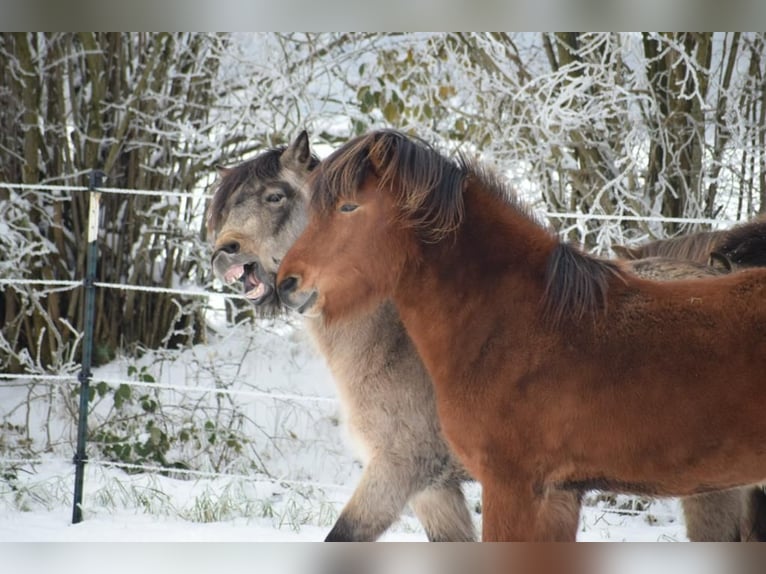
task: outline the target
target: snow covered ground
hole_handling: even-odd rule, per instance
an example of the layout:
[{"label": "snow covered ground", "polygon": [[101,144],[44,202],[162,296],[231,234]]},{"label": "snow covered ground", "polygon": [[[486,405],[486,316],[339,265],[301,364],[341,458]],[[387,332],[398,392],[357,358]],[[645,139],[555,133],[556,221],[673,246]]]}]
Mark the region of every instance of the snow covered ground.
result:
[{"label": "snow covered ground", "polygon": [[[0,541],[90,542],[223,541],[256,542],[321,541],[351,494],[362,470],[344,436],[330,375],[298,327],[276,322],[253,330],[248,326],[226,330],[209,342],[172,357],[150,353],[138,360],[119,359],[95,371],[95,378],[126,378],[126,373],[139,371],[152,374],[153,384],[172,388],[158,390],[170,418],[179,412],[202,418],[213,416],[199,404],[210,400],[220,421],[225,403],[241,435],[253,438],[238,456],[208,448],[211,461],[229,457],[221,469],[211,468],[208,460],[198,460],[202,474],[166,476],[147,472],[127,474],[123,469],[102,465],[96,452],[86,468],[82,524],[71,525],[73,476],[71,440],[75,432],[66,416],[53,417],[55,424],[44,425],[52,418],[42,402],[30,409],[16,408],[22,393],[19,387],[0,387],[0,402],[6,423],[29,424],[31,436],[40,443],[44,431],[53,447],[33,464],[7,461],[14,453],[0,452]],[[617,506],[600,503],[584,508],[578,541],[686,541],[683,519],[677,500],[653,501],[648,509],[629,509],[629,497],[621,497]],[[407,512],[382,539],[386,541],[425,541],[425,536],[417,520]],[[224,395],[229,403],[217,402],[214,395],[197,392],[215,387],[242,394]],[[104,420],[110,404],[97,404],[91,416],[92,425]],[[480,486],[471,483],[465,487],[472,506],[478,506]],[[185,393],[177,389],[178,385],[197,390]],[[185,453],[180,451],[168,453],[168,459]],[[480,526],[480,514],[474,513],[476,524]]]},{"label": "snow covered ground", "polygon": [[[85,481],[85,518],[80,524],[71,525],[71,494],[73,471],[60,462],[37,464],[37,473],[24,480],[30,499],[20,503],[21,508],[14,508],[13,493],[3,492],[4,506],[0,512],[0,541],[95,542],[109,541],[122,542],[194,541],[261,542],[322,541],[352,487],[351,483],[337,490],[337,494],[330,503],[326,493],[318,494],[327,506],[325,516],[316,510],[321,505],[278,485],[242,479],[203,479],[192,481],[141,475],[127,477],[121,470],[89,467]],[[648,513],[622,514],[612,509],[585,507],[577,540],[586,541],[623,541],[648,542],[686,540],[682,518],[676,501],[654,501]],[[383,537],[383,541],[426,541],[425,536],[415,518],[407,514]],[[232,498],[230,514],[217,521],[214,516],[208,521],[195,511],[206,505],[223,504],[227,496]],[[478,493],[478,486],[472,486],[468,489],[476,500]],[[47,500],[57,496],[60,503],[41,502],[43,496]],[[273,502],[260,504],[256,502],[259,496]],[[249,497],[255,504],[248,505],[243,500]],[[477,527],[481,518],[476,515]]]}]

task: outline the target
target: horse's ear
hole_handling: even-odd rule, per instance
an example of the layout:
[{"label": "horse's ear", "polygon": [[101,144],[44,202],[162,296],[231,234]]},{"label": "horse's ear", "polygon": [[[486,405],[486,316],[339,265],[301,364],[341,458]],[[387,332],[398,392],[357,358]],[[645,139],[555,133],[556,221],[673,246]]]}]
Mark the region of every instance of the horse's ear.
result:
[{"label": "horse's ear", "polygon": [[717,251],[712,251],[709,255],[708,261],[708,265],[712,267],[725,273],[730,273],[733,269],[731,260],[723,254]]},{"label": "horse's ear", "polygon": [[219,164],[215,164],[215,168],[219,176],[220,177],[224,177],[229,174],[232,170],[232,168],[229,168]]},{"label": "horse's ear", "polygon": [[308,169],[310,165],[312,158],[308,135],[306,130],[302,130],[291,144],[285,150],[280,159],[280,163],[284,166],[293,169]]},{"label": "horse's ear", "polygon": [[619,258],[631,260],[640,259],[641,257],[640,252],[636,249],[621,245],[613,245],[612,249]]}]

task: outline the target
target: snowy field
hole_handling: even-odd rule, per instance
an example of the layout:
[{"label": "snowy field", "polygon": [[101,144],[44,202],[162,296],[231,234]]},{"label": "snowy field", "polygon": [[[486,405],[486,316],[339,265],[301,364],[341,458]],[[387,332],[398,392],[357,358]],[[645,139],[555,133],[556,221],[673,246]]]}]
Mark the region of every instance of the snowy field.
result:
[{"label": "snowy field", "polygon": [[[12,493],[4,493],[5,507],[0,515],[0,541],[95,542],[152,542],[165,541],[268,542],[321,541],[326,534],[333,518],[351,492],[352,483],[337,489],[331,502],[326,492],[321,494],[321,504],[269,483],[240,480],[177,480],[161,477],[127,476],[120,470],[90,467],[86,475],[85,518],[81,524],[71,525],[73,471],[62,463],[46,463],[36,466],[37,473],[26,480],[30,492],[43,492],[60,497],[60,504],[25,502],[26,510],[13,509]],[[647,512],[636,515],[621,514],[613,509],[585,507],[578,536],[579,541],[621,541],[650,542],[686,540],[682,517],[676,501],[655,501]],[[254,510],[250,515],[232,516],[204,523],[194,516],[195,509],[210,502],[222,504],[226,497],[232,497],[231,506]],[[426,541],[425,535],[413,516],[406,515],[383,537],[383,541]],[[272,510],[264,515],[264,506],[257,503],[258,497],[272,499]],[[316,510],[322,503],[328,506],[323,518]],[[473,499],[477,499],[478,487],[470,487]],[[244,498],[249,498],[256,504],[246,504]],[[476,514],[476,524],[480,525],[480,517]]]},{"label": "snowy field", "polygon": [[[272,323],[253,330],[248,326],[236,328],[171,358],[151,353],[132,363],[122,358],[96,370],[94,378],[125,378],[127,372],[150,373],[158,386],[226,389],[243,393],[223,397],[235,405],[239,432],[253,440],[219,469],[200,459],[200,474],[166,476],[144,472],[128,474],[122,469],[104,465],[96,453],[88,451],[92,462],[86,467],[82,524],[71,525],[73,478],[71,439],[75,431],[64,415],[46,428],[42,421],[52,419],[43,402],[29,409],[15,408],[26,391],[21,387],[1,387],[0,403],[7,423],[24,425],[28,419],[32,438],[37,433],[53,433],[51,452],[38,455],[35,464],[7,462],[14,453],[6,451],[0,493],[0,541],[89,542],[223,541],[256,542],[322,541],[349,496],[362,471],[344,434],[330,376],[299,328],[283,323]],[[646,508],[632,508],[628,496],[609,504],[592,496],[582,515],[578,541],[686,541],[682,514],[677,500],[655,500]],[[200,416],[199,403],[205,399],[215,406],[220,419],[222,410],[214,395],[164,389],[157,391],[166,403]],[[407,512],[382,539],[387,542],[426,540],[418,521]],[[476,483],[465,485],[471,505],[478,511],[480,488]],[[92,427],[103,420],[109,404],[96,405],[90,418]],[[476,526],[480,528],[481,515],[474,511]],[[175,416],[168,405],[167,415]]]}]

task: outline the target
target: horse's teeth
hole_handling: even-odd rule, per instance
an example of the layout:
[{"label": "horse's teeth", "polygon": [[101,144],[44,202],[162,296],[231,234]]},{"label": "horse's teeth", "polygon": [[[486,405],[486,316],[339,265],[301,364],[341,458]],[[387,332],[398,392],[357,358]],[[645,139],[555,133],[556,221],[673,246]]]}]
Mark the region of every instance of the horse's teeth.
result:
[{"label": "horse's teeth", "polygon": [[252,289],[245,294],[246,297],[252,299],[257,299],[263,295],[265,291],[265,287],[263,283],[260,283],[258,286]]},{"label": "horse's teeth", "polygon": [[244,274],[244,266],[239,265],[231,268],[225,273],[224,279],[227,284],[230,284],[242,278]]}]

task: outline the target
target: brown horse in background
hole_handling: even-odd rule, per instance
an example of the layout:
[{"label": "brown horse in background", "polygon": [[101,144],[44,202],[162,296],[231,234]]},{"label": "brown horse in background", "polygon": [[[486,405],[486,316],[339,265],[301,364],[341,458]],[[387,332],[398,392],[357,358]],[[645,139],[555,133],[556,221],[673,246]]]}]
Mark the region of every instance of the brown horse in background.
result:
[{"label": "brown horse in background", "polygon": [[472,162],[448,160],[423,142],[394,131],[380,131],[350,141],[324,160],[311,176],[312,212],[307,229],[283,259],[276,281],[282,300],[309,316],[323,316],[327,324],[340,323],[391,298],[433,380],[440,420],[447,440],[468,471],[483,484],[483,540],[575,540],[581,491],[594,488],[661,496],[685,496],[761,482],[766,476],[766,416],[766,270],[754,270],[708,279],[656,282],[640,279],[617,263],[594,258],[563,242],[534,219],[499,180]]},{"label": "brown horse in background", "polygon": [[617,255],[626,259],[642,259],[655,256],[660,256],[683,260],[687,260],[735,269],[758,266],[762,267],[766,266],[766,213],[747,222],[735,226],[726,230],[697,232],[673,238],[657,240],[633,246],[612,246],[613,250]]}]

